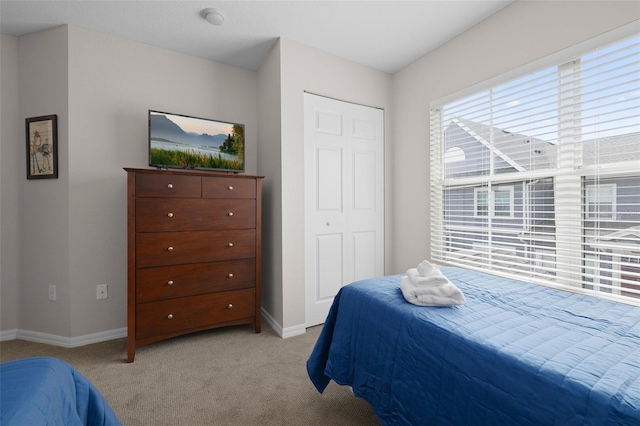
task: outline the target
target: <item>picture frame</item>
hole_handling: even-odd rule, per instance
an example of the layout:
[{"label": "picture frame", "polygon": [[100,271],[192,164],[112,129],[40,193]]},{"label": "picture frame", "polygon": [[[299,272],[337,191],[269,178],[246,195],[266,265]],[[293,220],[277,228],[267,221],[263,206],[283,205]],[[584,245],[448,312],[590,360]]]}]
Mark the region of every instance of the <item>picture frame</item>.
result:
[{"label": "picture frame", "polygon": [[47,115],[25,119],[26,141],[26,151],[27,179],[47,179],[58,178],[58,151],[57,128],[57,115]]}]

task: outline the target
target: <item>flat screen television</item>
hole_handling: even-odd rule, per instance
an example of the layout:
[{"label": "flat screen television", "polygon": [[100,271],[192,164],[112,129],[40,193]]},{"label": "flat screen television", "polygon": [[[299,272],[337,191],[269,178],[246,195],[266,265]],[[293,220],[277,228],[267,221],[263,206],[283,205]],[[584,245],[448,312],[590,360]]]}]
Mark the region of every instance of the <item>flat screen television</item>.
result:
[{"label": "flat screen television", "polygon": [[148,117],[149,165],[153,167],[207,170],[234,173],[242,173],[245,169],[245,159],[244,124],[235,123],[149,110]]}]

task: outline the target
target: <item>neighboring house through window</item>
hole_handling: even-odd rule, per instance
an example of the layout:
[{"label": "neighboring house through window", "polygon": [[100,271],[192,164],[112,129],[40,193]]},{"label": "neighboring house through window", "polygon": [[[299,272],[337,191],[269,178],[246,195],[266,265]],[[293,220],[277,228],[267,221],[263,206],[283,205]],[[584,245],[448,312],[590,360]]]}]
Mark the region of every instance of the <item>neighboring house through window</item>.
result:
[{"label": "neighboring house through window", "polygon": [[445,264],[471,268],[538,283],[588,291],[604,297],[618,297],[628,302],[640,304],[640,78],[640,35],[629,26],[629,38],[598,46],[592,45],[581,57],[574,51],[567,53],[567,60],[536,70],[531,66],[518,78],[496,84],[494,80],[470,95],[449,98],[431,108],[431,160],[430,189],[432,210],[430,243],[432,259]]}]

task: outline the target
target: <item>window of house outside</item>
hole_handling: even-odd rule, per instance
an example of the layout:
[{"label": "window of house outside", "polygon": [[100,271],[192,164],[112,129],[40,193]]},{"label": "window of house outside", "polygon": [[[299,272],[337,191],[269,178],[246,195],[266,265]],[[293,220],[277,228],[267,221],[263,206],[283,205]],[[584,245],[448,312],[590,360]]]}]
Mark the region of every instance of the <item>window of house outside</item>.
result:
[{"label": "window of house outside", "polygon": [[456,99],[433,105],[431,112],[431,253],[434,261],[558,287],[565,287],[636,304],[640,303],[640,110],[640,35],[636,34],[535,71]]},{"label": "window of house outside", "polygon": [[507,217],[513,217],[513,187],[498,187],[490,191],[485,189],[475,188],[475,210],[476,216]]},{"label": "window of house outside", "polygon": [[615,219],[616,205],[616,184],[596,184],[594,185],[586,185],[586,215],[587,219],[598,219],[602,220],[609,219]]}]

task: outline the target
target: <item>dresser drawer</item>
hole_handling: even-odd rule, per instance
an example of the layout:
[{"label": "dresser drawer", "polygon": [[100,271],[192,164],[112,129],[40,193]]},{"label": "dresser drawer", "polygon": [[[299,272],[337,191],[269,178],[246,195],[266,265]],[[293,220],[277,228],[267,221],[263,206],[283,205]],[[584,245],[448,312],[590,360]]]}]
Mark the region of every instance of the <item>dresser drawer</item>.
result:
[{"label": "dresser drawer", "polygon": [[245,230],[207,231],[150,233],[136,233],[136,267],[141,268],[145,267],[200,263],[213,261],[252,258],[256,255],[256,233],[254,229]]},{"label": "dresser drawer", "polygon": [[256,182],[254,179],[209,177],[202,177],[202,198],[239,198],[256,199]]},{"label": "dresser drawer", "polygon": [[223,322],[237,320],[255,315],[255,289],[250,289],[232,291],[196,296],[138,304],[136,306],[137,313],[136,338],[138,339],[161,334],[187,330]]},{"label": "dresser drawer", "polygon": [[197,264],[146,268],[136,270],[136,303],[180,297],[255,287],[256,271],[255,259],[246,259]]},{"label": "dresser drawer", "polygon": [[200,198],[202,190],[201,187],[201,176],[186,176],[160,173],[156,174],[149,174],[141,173],[136,175],[136,197],[167,197],[190,198]]},{"label": "dresser drawer", "polygon": [[138,198],[136,202],[136,232],[143,232],[186,231],[226,229],[245,229],[256,228],[256,201],[245,199],[187,199],[165,198]]}]

